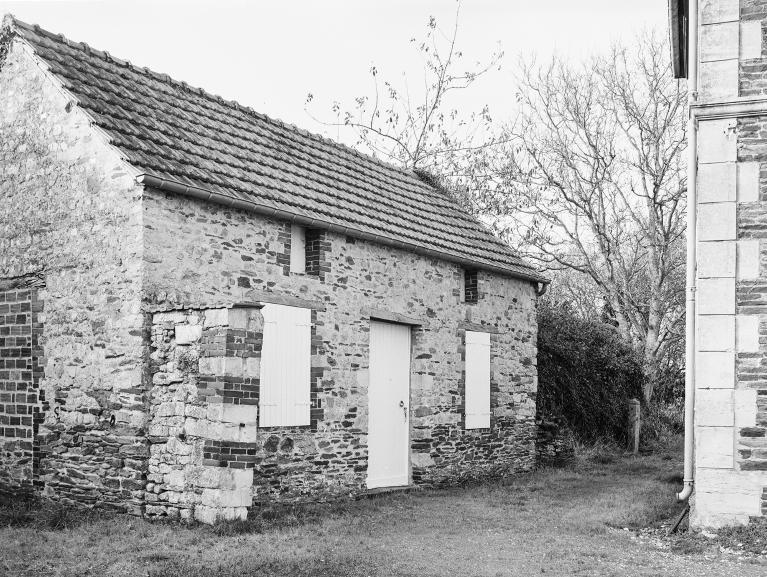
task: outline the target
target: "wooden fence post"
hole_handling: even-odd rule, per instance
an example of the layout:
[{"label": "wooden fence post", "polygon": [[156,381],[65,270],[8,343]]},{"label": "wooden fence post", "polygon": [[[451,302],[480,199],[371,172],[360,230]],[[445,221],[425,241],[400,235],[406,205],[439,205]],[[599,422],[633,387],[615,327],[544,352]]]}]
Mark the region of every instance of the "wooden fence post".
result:
[{"label": "wooden fence post", "polygon": [[636,399],[629,399],[629,419],[630,443],[633,454],[637,454],[639,449],[641,421],[640,411],[641,407],[640,401]]}]

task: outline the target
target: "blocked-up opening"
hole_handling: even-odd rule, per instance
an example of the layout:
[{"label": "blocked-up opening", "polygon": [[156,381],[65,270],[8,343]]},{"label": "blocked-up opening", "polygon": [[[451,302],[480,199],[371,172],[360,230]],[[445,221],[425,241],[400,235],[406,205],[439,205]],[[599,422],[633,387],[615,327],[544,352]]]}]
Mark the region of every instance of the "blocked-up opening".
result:
[{"label": "blocked-up opening", "polygon": [[306,229],[298,224],[291,225],[290,252],[290,271],[294,273],[304,273],[306,270]]},{"label": "blocked-up opening", "polygon": [[305,229],[305,272],[310,275],[319,276],[321,272],[323,245],[324,238],[323,231],[319,229]]},{"label": "blocked-up opening", "polygon": [[464,301],[467,303],[478,303],[478,276],[476,270],[464,270]]}]

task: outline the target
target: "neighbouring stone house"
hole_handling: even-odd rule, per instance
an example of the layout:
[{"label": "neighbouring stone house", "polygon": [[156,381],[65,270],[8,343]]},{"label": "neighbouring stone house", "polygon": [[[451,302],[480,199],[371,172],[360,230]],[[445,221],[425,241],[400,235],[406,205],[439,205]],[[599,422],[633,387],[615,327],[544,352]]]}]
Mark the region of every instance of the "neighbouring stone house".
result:
[{"label": "neighbouring stone house", "polygon": [[0,485],[8,493],[35,491],[52,498],[155,516],[177,516],[202,520],[241,518],[258,503],[356,496],[383,487],[448,484],[461,479],[528,471],[535,462],[536,294],[547,281],[426,179],[377,161],[352,150],[79,43],[6,17],[0,35]]},{"label": "neighbouring stone house", "polygon": [[696,258],[689,262],[696,282],[691,295],[694,308],[694,350],[694,427],[687,433],[694,433],[694,486],[691,521],[694,526],[717,526],[747,522],[750,518],[767,514],[767,270],[765,264],[767,240],[767,49],[764,41],[767,18],[767,0],[670,0],[675,67],[679,77],[692,76],[691,113],[692,189],[696,191],[697,229]]}]

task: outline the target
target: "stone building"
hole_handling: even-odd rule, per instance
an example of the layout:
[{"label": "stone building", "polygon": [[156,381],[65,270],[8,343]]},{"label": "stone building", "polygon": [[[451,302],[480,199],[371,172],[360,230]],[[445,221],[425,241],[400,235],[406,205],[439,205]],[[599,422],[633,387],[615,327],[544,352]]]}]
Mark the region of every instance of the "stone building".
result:
[{"label": "stone building", "polygon": [[767,49],[764,42],[767,0],[670,0],[676,74],[688,78],[691,92],[690,159],[690,193],[692,226],[688,226],[692,241],[688,260],[690,293],[688,339],[691,350],[688,357],[688,400],[694,399],[694,426],[688,427],[691,444],[688,454],[693,467],[692,525],[717,526],[744,522],[767,513],[767,270],[765,266],[767,240]]},{"label": "stone building", "polygon": [[261,502],[326,499],[400,486],[449,484],[457,480],[529,470],[535,461],[536,296],[547,281],[429,181],[190,86],[6,16],[0,35],[0,452],[0,486],[4,492],[37,492],[55,499],[114,508],[138,514],[212,520],[241,518]]}]

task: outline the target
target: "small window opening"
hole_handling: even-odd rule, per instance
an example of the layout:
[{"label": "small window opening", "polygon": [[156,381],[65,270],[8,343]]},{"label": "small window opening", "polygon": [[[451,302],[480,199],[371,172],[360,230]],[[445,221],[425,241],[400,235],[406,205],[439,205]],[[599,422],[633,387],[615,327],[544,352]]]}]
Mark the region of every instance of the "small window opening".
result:
[{"label": "small window opening", "polygon": [[291,224],[290,255],[290,271],[294,273],[304,273],[306,270],[306,229],[299,225]]},{"label": "small window opening", "polygon": [[464,270],[464,303],[478,303],[478,276],[476,270]]}]

